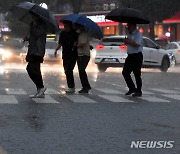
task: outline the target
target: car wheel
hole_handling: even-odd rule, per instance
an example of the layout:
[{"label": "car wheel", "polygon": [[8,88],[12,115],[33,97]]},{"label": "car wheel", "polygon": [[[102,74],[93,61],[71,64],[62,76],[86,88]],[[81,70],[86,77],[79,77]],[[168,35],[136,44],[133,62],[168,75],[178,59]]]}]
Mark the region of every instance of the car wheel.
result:
[{"label": "car wheel", "polygon": [[107,69],[107,67],[105,67],[107,66],[97,65],[99,72],[105,72]]},{"label": "car wheel", "polygon": [[167,72],[168,69],[170,65],[170,62],[168,58],[166,57],[164,58],[163,58],[160,69],[162,72]]}]

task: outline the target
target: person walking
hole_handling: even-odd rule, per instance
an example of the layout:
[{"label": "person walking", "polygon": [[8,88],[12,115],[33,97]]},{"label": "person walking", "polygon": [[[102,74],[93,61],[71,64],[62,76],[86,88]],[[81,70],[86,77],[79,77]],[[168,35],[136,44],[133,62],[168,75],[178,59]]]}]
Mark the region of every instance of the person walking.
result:
[{"label": "person walking", "polygon": [[63,22],[64,26],[64,30],[60,33],[59,41],[54,53],[55,57],[57,56],[57,52],[61,47],[62,45],[62,55],[64,71],[65,72],[68,89],[67,88],[66,93],[74,93],[75,91],[75,85],[73,73],[73,70],[75,66],[77,59],[77,48],[74,47],[75,42],[77,42],[78,36],[76,32],[73,28],[72,22],[64,20]]},{"label": "person walking", "polygon": [[78,54],[77,64],[78,66],[79,75],[82,86],[82,89],[78,92],[81,93],[88,93],[91,88],[90,84],[89,83],[86,71],[86,68],[89,62],[90,58],[90,39],[88,34],[85,30],[84,26],[77,24],[75,24],[75,28],[77,33],[78,33],[78,41],[76,45]]},{"label": "person walking", "polygon": [[30,28],[30,35],[24,37],[24,41],[29,41],[28,52],[26,57],[26,61],[28,62],[26,69],[29,75],[29,76],[36,86],[37,90],[36,94],[33,96],[31,97],[36,98],[43,98],[45,97],[44,92],[45,92],[47,88],[43,86],[43,80],[42,78],[40,66],[43,61],[43,58],[45,54],[46,36],[46,24],[39,16],[32,12],[31,11],[32,21]]},{"label": "person walking", "polygon": [[[124,95],[131,95],[131,93],[133,97],[141,97],[142,95],[142,84],[141,73],[141,69],[143,61],[143,56],[142,52],[143,50],[142,43],[142,39],[143,39],[142,35],[138,30],[136,24],[132,23],[128,23],[127,26],[129,34],[128,34],[127,38],[121,40],[127,45],[127,53],[128,55],[125,61],[125,63],[123,69],[122,74],[129,89],[129,91]],[[135,85],[131,77],[131,73],[132,71],[135,77],[137,88]]]}]

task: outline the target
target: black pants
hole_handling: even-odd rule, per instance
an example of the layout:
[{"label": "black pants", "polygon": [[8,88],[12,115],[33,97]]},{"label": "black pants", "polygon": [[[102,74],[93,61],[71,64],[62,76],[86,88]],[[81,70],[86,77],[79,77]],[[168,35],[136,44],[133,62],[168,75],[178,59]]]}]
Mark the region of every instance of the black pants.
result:
[{"label": "black pants", "polygon": [[77,60],[79,75],[80,79],[83,89],[87,89],[91,88],[88,80],[87,74],[85,70],[87,66],[90,59],[90,56],[78,56],[78,60]]},{"label": "black pants", "polygon": [[34,83],[36,85],[37,89],[45,87],[43,85],[43,83],[40,67],[40,62],[29,62],[26,69],[30,77]]},{"label": "black pants", "polygon": [[[141,52],[140,53],[130,54],[128,56],[125,61],[124,67],[122,73],[126,82],[127,86],[128,86],[129,90],[137,91],[138,92],[143,92],[141,91],[142,87],[141,70],[143,60],[143,56]],[[134,83],[132,79],[130,74],[131,74],[132,71],[135,77],[137,88],[136,88]]]},{"label": "black pants", "polygon": [[68,58],[63,58],[63,64],[64,70],[66,77],[67,84],[69,88],[74,88],[75,86],[73,72],[73,70],[75,66],[77,60],[77,56],[75,56],[71,58],[67,57]]}]

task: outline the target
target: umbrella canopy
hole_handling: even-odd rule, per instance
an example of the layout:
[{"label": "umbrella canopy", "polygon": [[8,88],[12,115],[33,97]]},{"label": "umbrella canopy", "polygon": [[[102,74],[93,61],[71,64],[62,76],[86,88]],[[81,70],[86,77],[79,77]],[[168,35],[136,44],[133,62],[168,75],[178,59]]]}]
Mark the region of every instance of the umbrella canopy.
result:
[{"label": "umbrella canopy", "polygon": [[144,24],[149,24],[149,22],[148,18],[144,16],[143,12],[139,10],[131,8],[117,8],[113,10],[106,15],[106,19],[107,19],[119,22],[129,23]]},{"label": "umbrella canopy", "polygon": [[82,16],[78,14],[69,14],[71,15],[64,16],[60,21],[62,22],[66,20],[68,21],[72,21],[71,22],[79,24],[85,27],[87,30],[90,36],[95,38],[99,39],[103,38],[103,36],[102,32],[100,28],[95,22],[88,18],[84,16]]},{"label": "umbrella canopy", "polygon": [[47,32],[52,33],[54,33],[59,30],[57,22],[52,14],[46,9],[36,4],[29,2],[22,2],[12,7],[10,10],[17,19],[29,25],[31,24],[32,20],[31,21],[31,16],[30,12],[32,12],[39,16],[47,25]]}]

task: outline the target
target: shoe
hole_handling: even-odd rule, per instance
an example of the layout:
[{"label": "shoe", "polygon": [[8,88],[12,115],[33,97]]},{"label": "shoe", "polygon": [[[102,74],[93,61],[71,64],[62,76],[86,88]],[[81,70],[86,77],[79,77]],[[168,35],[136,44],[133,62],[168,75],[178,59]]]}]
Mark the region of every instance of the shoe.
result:
[{"label": "shoe", "polygon": [[44,88],[40,88],[38,91],[38,92],[34,98],[45,98],[45,96],[44,92],[45,92],[47,88],[45,86]]},{"label": "shoe", "polygon": [[90,89],[92,89],[90,87],[88,88],[83,88],[79,91],[78,92],[78,93],[83,94],[88,94]]},{"label": "shoe", "polygon": [[37,89],[37,90],[36,94],[30,96],[30,98],[36,98],[37,94],[38,94],[40,89]]},{"label": "shoe", "polygon": [[136,92],[131,96],[134,97],[141,97],[142,96],[142,92]]},{"label": "shoe", "polygon": [[134,91],[136,90],[130,90],[126,93],[124,94],[126,95],[130,95],[136,92]]},{"label": "shoe", "polygon": [[33,98],[45,98],[45,94],[43,93],[44,94],[33,96],[35,97],[30,97]]},{"label": "shoe", "polygon": [[91,90],[91,87],[87,87],[89,88],[84,88],[87,89],[88,91]]},{"label": "shoe", "polygon": [[69,93],[75,93],[75,88],[69,88],[64,92]]}]

